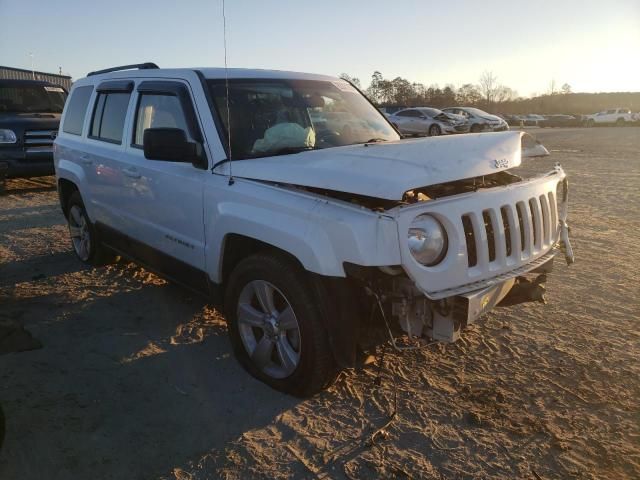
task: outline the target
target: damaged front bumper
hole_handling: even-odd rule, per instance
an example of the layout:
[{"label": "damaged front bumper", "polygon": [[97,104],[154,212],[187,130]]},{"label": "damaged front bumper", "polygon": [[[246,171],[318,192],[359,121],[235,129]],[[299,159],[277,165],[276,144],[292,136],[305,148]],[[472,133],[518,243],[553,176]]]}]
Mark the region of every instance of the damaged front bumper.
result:
[{"label": "damaged front bumper", "polygon": [[405,279],[397,279],[394,290],[397,294],[392,296],[391,313],[397,320],[402,329],[410,338],[425,337],[444,342],[453,342],[459,339],[462,331],[467,326],[473,324],[476,320],[496,307],[509,306],[530,302],[546,303],[545,286],[547,274],[552,273],[556,249],[542,265],[521,275],[515,276],[478,290],[434,301],[428,299]]},{"label": "damaged front bumper", "polygon": [[[408,277],[395,278],[391,296],[391,313],[410,337],[429,337],[435,340],[452,342],[458,339],[462,329],[496,306],[535,301],[544,302],[546,275],[551,272],[555,256],[562,251],[568,265],[574,263],[574,254],[569,240],[568,213],[568,181],[559,164],[551,173],[521,183],[479,192],[457,198],[449,197],[440,202],[427,202],[428,211],[449,227],[448,231],[454,253],[441,267],[425,267],[409,260],[402,265]],[[416,208],[408,215],[406,210],[399,222],[400,226],[422,209]],[[470,226],[465,228],[457,219],[471,216]],[[486,246],[493,241],[492,251]]]}]

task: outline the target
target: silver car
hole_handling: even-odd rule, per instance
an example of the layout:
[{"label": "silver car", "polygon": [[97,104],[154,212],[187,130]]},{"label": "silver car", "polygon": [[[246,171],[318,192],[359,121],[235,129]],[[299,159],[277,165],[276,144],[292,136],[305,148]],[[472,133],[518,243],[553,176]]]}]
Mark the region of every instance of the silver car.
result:
[{"label": "silver car", "polygon": [[416,107],[414,108],[409,108],[398,111],[388,116],[389,121],[396,126],[402,134],[413,135],[420,135],[437,136],[445,134],[466,133],[470,131],[470,125],[465,118],[457,115],[451,115],[435,108],[423,107]]},{"label": "silver car", "polygon": [[493,115],[479,109],[471,107],[451,107],[443,109],[443,111],[449,114],[463,115],[470,123],[470,132],[496,131],[504,131],[509,130],[509,126],[505,120],[495,115]]}]

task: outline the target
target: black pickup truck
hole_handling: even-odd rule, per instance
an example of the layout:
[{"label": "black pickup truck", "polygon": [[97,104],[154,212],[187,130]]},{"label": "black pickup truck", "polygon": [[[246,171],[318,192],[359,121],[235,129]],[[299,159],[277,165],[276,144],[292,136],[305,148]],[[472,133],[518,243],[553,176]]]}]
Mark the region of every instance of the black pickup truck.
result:
[{"label": "black pickup truck", "polygon": [[5,177],[30,177],[54,174],[53,155],[53,142],[57,135],[61,115],[68,92],[60,86],[45,81],[27,80],[0,80],[0,188]]}]

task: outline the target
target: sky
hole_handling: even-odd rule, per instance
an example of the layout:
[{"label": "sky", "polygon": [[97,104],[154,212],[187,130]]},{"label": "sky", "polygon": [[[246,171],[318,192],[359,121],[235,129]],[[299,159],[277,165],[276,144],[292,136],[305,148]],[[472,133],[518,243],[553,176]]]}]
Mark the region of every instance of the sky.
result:
[{"label": "sky", "polygon": [[[376,69],[386,78],[401,77],[428,85],[476,83],[484,71],[493,72],[499,82],[526,96],[548,92],[553,80],[558,88],[567,82],[575,92],[620,91],[640,91],[640,0],[564,0],[560,1],[478,0],[435,1],[429,0],[313,0],[226,0],[228,66],[290,70],[337,75],[343,72],[360,79],[365,88]],[[111,66],[152,61],[163,67],[224,66],[222,0],[111,0],[107,3],[89,0],[0,0],[0,65],[31,69],[50,72],[62,70],[77,80],[90,71]]]}]

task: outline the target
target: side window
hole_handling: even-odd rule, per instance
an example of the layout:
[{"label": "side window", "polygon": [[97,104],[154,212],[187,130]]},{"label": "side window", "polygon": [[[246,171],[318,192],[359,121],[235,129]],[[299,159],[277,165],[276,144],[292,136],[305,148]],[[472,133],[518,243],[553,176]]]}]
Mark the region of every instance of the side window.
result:
[{"label": "side window", "polygon": [[81,135],[86,112],[93,89],[93,86],[87,86],[74,89],[69,100],[63,126],[63,132],[77,135]]},{"label": "side window", "polygon": [[143,142],[144,130],[151,128],[178,128],[187,132],[189,131],[183,110],[178,97],[171,95],[152,93],[154,94],[141,94],[138,104],[136,115],[135,127],[133,141],[133,146],[142,146]]},{"label": "side window", "polygon": [[606,114],[615,114],[616,112],[616,110],[614,109],[610,109],[612,110],[608,110],[607,109]]},{"label": "side window", "polygon": [[121,144],[125,119],[131,93],[111,92],[99,93],[91,124],[90,137],[109,142]]}]

